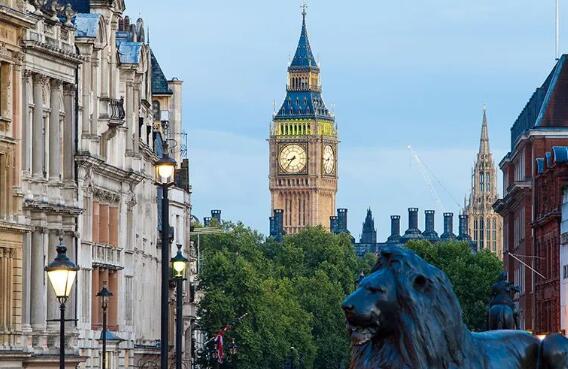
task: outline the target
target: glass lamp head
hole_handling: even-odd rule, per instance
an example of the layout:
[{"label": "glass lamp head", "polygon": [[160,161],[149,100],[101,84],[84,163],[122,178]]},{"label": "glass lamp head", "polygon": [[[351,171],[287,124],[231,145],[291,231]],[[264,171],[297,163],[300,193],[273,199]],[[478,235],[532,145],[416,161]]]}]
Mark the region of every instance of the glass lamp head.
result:
[{"label": "glass lamp head", "polygon": [[60,242],[57,248],[57,256],[45,269],[48,275],[48,278],[54,290],[56,296],[60,303],[65,303],[71,292],[79,267],[68,258],[66,254],[67,249],[63,243],[63,239],[60,237]]},{"label": "glass lamp head", "polygon": [[174,177],[176,165],[176,161],[168,155],[166,148],[161,158],[155,163],[156,177],[156,182],[163,185],[170,184],[174,182]]},{"label": "glass lamp head", "polygon": [[103,282],[103,286],[101,290],[97,293],[96,297],[101,297],[101,302],[103,309],[106,309],[108,305],[108,301],[111,296],[113,296],[113,295],[107,287],[107,281]]},{"label": "glass lamp head", "polygon": [[188,259],[183,256],[181,249],[182,246],[183,245],[179,244],[177,245],[178,249],[177,254],[171,259],[172,265],[172,267],[175,273],[174,277],[177,278],[183,278],[184,272],[187,266],[188,260]]}]

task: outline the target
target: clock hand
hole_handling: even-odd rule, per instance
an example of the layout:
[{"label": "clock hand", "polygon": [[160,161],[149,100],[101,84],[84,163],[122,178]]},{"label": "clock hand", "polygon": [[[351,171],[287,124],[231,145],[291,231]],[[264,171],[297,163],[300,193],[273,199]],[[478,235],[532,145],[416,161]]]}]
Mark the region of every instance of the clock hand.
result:
[{"label": "clock hand", "polygon": [[288,169],[292,162],[292,161],[296,159],[295,155],[293,158],[292,156],[292,158],[288,160],[288,165],[287,163],[286,169]]}]

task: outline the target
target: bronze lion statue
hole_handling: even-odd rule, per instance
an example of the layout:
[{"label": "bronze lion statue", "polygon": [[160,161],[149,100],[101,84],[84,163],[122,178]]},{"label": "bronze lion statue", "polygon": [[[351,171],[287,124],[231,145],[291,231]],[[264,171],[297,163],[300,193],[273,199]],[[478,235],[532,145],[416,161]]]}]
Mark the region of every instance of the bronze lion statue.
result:
[{"label": "bronze lion statue", "polygon": [[558,335],[548,337],[543,342],[527,332],[508,330],[474,333],[468,330],[462,320],[462,310],[448,278],[442,271],[426,262],[409,249],[388,245],[381,250],[377,263],[372,272],[360,282],[358,289],[344,300],[343,305],[353,346],[352,353],[351,369],[564,369],[568,369],[568,339]]}]

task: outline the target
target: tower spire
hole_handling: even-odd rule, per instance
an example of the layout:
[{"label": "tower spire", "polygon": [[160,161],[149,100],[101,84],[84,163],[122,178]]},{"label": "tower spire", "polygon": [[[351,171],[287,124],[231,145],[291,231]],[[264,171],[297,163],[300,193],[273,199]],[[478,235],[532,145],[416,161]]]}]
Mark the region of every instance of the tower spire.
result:
[{"label": "tower spire", "polygon": [[309,41],[306,23],[307,8],[309,8],[305,2],[302,7],[302,26],[301,33],[297,48],[289,69],[294,70],[319,70],[318,66],[311,49]]},{"label": "tower spire", "polygon": [[488,126],[486,110],[486,108],[484,105],[483,112],[483,116],[481,133],[480,140],[480,146],[479,153],[482,154],[489,154],[490,152],[489,143]]}]

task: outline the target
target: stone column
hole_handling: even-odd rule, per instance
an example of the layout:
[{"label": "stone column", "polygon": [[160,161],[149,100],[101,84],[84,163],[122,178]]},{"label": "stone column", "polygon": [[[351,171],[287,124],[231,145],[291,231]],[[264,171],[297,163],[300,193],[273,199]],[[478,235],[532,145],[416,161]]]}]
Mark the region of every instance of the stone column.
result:
[{"label": "stone column", "polygon": [[[75,319],[78,294],[77,296],[78,286],[78,278],[76,277],[70,296],[66,304],[66,316],[70,318],[67,319]],[[67,256],[78,266],[77,257],[75,247],[75,239],[73,231],[66,231],[63,240],[64,243],[67,248]],[[74,224],[74,219],[71,218],[66,221]],[[77,272],[81,274],[81,271]]]},{"label": "stone column", "polygon": [[109,76],[110,78],[109,69],[109,62],[111,53],[107,52],[107,49],[103,49],[106,51],[101,51],[101,97],[109,97]]},{"label": "stone column", "polygon": [[91,55],[89,55],[88,61],[82,64],[82,70],[83,74],[82,83],[82,106],[83,110],[82,115],[82,134],[89,134],[91,125],[91,64],[90,59]]},{"label": "stone column", "polygon": [[141,84],[137,82],[134,86],[134,92],[133,97],[134,95],[133,108],[133,123],[134,121],[132,135],[134,152],[137,153],[139,152],[139,144],[140,126],[139,122],[140,116],[140,88]]},{"label": "stone column", "polygon": [[21,111],[22,131],[22,168],[25,174],[29,176],[31,169],[30,163],[31,141],[31,133],[34,132],[30,129],[29,114],[29,81],[32,74],[29,70],[25,70],[22,74],[22,85],[21,89],[22,93],[22,107]]},{"label": "stone column", "polygon": [[65,84],[63,91],[63,101],[65,114],[63,132],[63,180],[71,182],[74,180],[74,165],[75,143],[75,139],[77,132],[75,132],[75,86],[70,84]]},{"label": "stone column", "polygon": [[44,147],[45,141],[44,143],[43,110],[43,91],[42,91],[45,78],[39,74],[34,74],[33,79],[33,101],[34,105],[33,112],[32,137],[32,168],[33,176],[39,178],[44,178],[44,170],[43,165],[45,152]]},{"label": "stone column", "polygon": [[44,266],[45,268],[44,249],[44,241],[45,231],[38,228],[32,232],[31,239],[31,281],[30,285],[31,315],[31,325],[33,330],[45,330],[47,313],[46,306],[46,287],[48,282],[45,277]]},{"label": "stone column", "polygon": [[61,180],[61,167],[62,163],[61,150],[61,146],[60,111],[61,107],[60,103],[61,95],[61,82],[57,80],[52,80],[51,84],[50,105],[49,134],[49,176],[50,180],[55,181]]},{"label": "stone column", "polygon": [[31,289],[31,275],[32,266],[31,262],[32,240],[32,233],[29,232],[24,234],[23,239],[22,262],[22,331],[29,331],[31,328],[30,312],[31,308],[31,297],[30,293]]},{"label": "stone column", "polygon": [[[55,295],[55,293],[49,281],[46,276],[46,281],[45,283],[47,291],[47,320],[53,320],[58,319],[60,314],[59,311],[59,303]],[[57,230],[54,229],[49,231],[47,250],[47,257],[46,264],[48,264],[55,259],[56,255],[57,255],[56,248],[59,243],[59,235]],[[47,327],[57,328],[59,323],[57,322],[49,322]]]},{"label": "stone column", "polygon": [[133,101],[134,97],[133,92],[133,87],[132,82],[126,82],[126,113],[127,129],[126,146],[126,150],[127,154],[133,152],[133,145],[134,129],[133,105],[134,107]]},{"label": "stone column", "polygon": [[92,75],[91,84],[89,87],[92,93],[93,97],[92,104],[93,102],[91,121],[91,135],[97,135],[98,133],[99,102],[98,100],[99,82],[98,84],[99,76],[99,57],[101,52],[99,51],[94,53],[91,61]]},{"label": "stone column", "polygon": [[[117,99],[116,92],[117,94],[115,77],[118,77],[117,68],[116,57],[118,53],[112,51],[109,55],[108,82],[109,81],[109,98]],[[115,36],[118,29],[118,18],[115,14],[111,17],[110,24],[111,29],[110,36],[110,45],[115,45],[116,43]]]},{"label": "stone column", "polygon": [[100,312],[98,300],[96,296],[100,289],[99,283],[100,269],[96,267],[93,267],[92,272],[92,282],[91,305],[91,323],[92,327],[98,327],[99,323],[99,312]]}]

